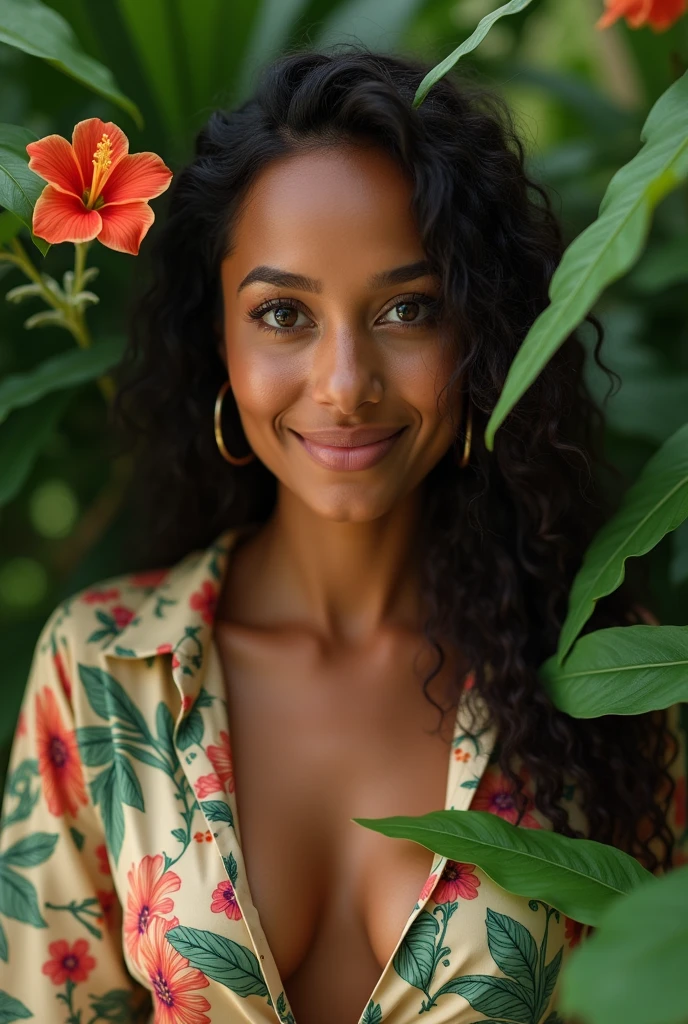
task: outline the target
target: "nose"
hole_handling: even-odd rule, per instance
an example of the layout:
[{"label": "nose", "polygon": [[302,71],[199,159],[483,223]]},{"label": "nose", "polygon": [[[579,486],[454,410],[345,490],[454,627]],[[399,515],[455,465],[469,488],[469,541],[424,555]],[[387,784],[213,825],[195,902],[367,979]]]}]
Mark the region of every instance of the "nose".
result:
[{"label": "nose", "polygon": [[364,331],[358,331],[349,324],[342,324],[324,333],[314,347],[314,354],[311,369],[312,397],[316,402],[334,407],[340,414],[350,416],[356,414],[365,403],[377,404],[381,400],[383,391],[381,372],[373,341],[366,336]]}]

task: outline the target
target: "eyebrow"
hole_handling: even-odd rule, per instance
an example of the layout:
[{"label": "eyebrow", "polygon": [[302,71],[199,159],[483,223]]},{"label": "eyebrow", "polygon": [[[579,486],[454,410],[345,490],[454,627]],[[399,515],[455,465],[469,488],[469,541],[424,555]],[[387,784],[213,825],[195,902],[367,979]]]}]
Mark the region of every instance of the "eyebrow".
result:
[{"label": "eyebrow", "polygon": [[[284,288],[289,288],[316,293],[320,293],[322,289],[322,282],[303,275],[293,273],[265,265],[256,267],[248,273],[238,286],[237,293],[252,283],[261,282]],[[370,288],[381,288],[408,282],[430,274],[430,267],[427,260],[424,259],[375,274],[368,281]]]}]

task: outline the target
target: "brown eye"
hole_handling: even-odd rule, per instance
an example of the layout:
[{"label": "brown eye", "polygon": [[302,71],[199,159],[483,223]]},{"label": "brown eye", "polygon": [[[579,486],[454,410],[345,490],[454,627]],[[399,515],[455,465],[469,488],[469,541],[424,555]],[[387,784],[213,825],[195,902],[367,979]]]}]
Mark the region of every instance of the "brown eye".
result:
[{"label": "brown eye", "polygon": [[288,305],[276,305],[264,312],[258,314],[260,318],[266,326],[277,332],[283,331],[287,332],[291,330],[303,328],[312,325],[307,316],[296,307]]},{"label": "brown eye", "polygon": [[272,312],[277,323],[282,327],[290,327],[294,326],[298,318],[298,311],[291,307],[285,307],[277,307]]},{"label": "brown eye", "polygon": [[430,298],[426,301],[418,301],[410,298],[399,301],[384,314],[380,322],[390,324],[408,324],[413,325],[420,324],[431,318],[431,309],[433,302]]},{"label": "brown eye", "polygon": [[419,309],[419,304],[416,302],[405,302],[398,304],[395,308],[397,311],[399,319],[403,321],[413,321],[417,317]]}]

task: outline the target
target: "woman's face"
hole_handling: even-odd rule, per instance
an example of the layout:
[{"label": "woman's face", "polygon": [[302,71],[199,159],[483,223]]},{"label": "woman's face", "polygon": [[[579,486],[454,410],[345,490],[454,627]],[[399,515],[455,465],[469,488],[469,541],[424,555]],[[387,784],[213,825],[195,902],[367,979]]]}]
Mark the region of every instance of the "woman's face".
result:
[{"label": "woman's face", "polygon": [[234,247],[221,269],[224,304],[223,356],[247,440],[256,455],[281,483],[320,516],[337,521],[365,522],[383,515],[418,485],[449,448],[454,434],[438,398],[451,373],[451,357],[442,353],[434,306],[439,297],[439,282],[428,274],[421,242],[411,211],[411,185],[396,164],[378,149],[344,146],[286,157],[270,165],[255,180],[234,230]]}]

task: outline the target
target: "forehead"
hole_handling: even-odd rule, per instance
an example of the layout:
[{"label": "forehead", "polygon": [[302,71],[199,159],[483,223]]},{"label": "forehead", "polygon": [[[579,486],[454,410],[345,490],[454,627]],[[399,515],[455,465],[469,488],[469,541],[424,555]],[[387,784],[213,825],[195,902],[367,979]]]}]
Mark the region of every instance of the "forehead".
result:
[{"label": "forehead", "polygon": [[266,264],[326,278],[328,269],[341,273],[343,264],[354,264],[364,276],[382,266],[392,266],[423,257],[423,248],[411,208],[412,184],[398,164],[378,148],[349,145],[317,149],[287,156],[274,161],[258,175],[249,190],[234,229],[232,253],[225,262],[232,277],[243,275],[255,265]]}]

